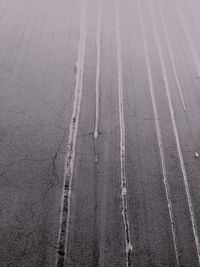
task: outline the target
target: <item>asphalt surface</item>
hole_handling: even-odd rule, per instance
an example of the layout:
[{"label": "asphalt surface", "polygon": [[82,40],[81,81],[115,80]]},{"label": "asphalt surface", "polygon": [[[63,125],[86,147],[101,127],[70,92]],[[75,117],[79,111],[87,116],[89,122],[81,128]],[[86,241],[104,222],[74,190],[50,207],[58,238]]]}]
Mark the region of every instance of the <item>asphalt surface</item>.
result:
[{"label": "asphalt surface", "polygon": [[0,267],[46,267],[83,266],[87,267],[134,266],[200,266],[200,111],[200,4],[198,0],[122,0],[0,0],[0,204]]}]

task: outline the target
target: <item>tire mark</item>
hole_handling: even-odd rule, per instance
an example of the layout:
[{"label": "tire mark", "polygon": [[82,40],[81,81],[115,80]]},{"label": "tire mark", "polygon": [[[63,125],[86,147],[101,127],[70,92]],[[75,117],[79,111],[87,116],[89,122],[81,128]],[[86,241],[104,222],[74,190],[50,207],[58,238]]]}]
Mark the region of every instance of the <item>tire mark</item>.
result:
[{"label": "tire mark", "polygon": [[163,180],[168,207],[171,226],[171,228],[173,239],[174,248],[176,259],[176,263],[178,267],[179,265],[179,252],[177,244],[177,239],[176,228],[174,220],[173,208],[171,199],[169,186],[166,168],[166,162],[164,153],[164,149],[159,120],[158,112],[157,107],[154,89],[152,74],[150,63],[149,52],[148,52],[146,36],[143,17],[142,18],[142,13],[139,0],[137,0],[137,5],[139,16],[140,21],[140,25],[142,32],[143,42],[145,57],[148,76],[149,86],[150,93],[152,102],[153,110],[155,121],[156,130],[158,142],[160,154],[162,168]]},{"label": "tire mark", "polygon": [[162,26],[164,30],[165,40],[166,38],[167,44],[167,45],[171,61],[175,77],[175,78],[179,92],[181,99],[183,108],[186,112],[186,107],[183,95],[181,86],[178,75],[176,67],[175,59],[173,51],[170,43],[169,36],[167,29],[166,23],[163,14],[162,10],[161,12],[160,2],[158,2],[159,8],[159,13],[161,18]]},{"label": "tire mark", "polygon": [[185,187],[187,198],[192,226],[194,236],[195,240],[198,257],[199,263],[200,265],[200,247],[198,234],[196,221],[195,216],[195,214],[192,202],[191,196],[188,179],[185,167],[185,165],[181,148],[178,131],[175,118],[173,106],[172,101],[171,94],[168,81],[166,69],[164,61],[163,54],[159,38],[155,20],[153,14],[152,8],[149,3],[149,1],[148,1],[150,13],[151,13],[151,18],[153,26],[153,29],[157,47],[158,48],[158,52],[161,65],[161,69],[164,82],[167,96],[170,113],[172,124],[176,142],[177,149],[179,157]]},{"label": "tire mark", "polygon": [[97,22],[97,26],[96,43],[97,55],[96,62],[97,60],[96,67],[96,103],[95,112],[95,120],[94,139],[95,158],[95,163],[99,162],[98,161],[98,147],[97,142],[99,134],[99,91],[100,73],[101,54],[101,40],[102,14],[102,0],[98,0],[98,9]]},{"label": "tire mark", "polygon": [[63,185],[63,189],[61,201],[60,229],[59,236],[58,244],[57,265],[59,267],[65,266],[66,262],[69,228],[70,212],[71,197],[72,185],[75,154],[77,136],[80,113],[80,110],[82,98],[83,80],[86,46],[87,32],[86,28],[87,12],[87,0],[82,0],[81,3],[80,28],[80,37],[78,51],[76,66],[76,79],[74,97],[73,111],[72,113],[69,132],[68,141],[68,146],[66,158],[64,180]]},{"label": "tire mark", "polygon": [[122,213],[125,233],[126,251],[126,263],[127,267],[128,267],[132,266],[131,259],[132,246],[131,241],[130,231],[130,227],[128,215],[127,194],[127,187],[126,172],[125,159],[126,155],[125,138],[125,126],[124,115],[123,94],[123,90],[122,65],[121,44],[120,26],[119,11],[119,0],[116,0],[116,12],[115,16],[116,22],[116,30],[117,52],[117,59],[118,79],[118,83],[119,113],[120,135],[120,150],[121,172],[121,189],[122,209]]}]

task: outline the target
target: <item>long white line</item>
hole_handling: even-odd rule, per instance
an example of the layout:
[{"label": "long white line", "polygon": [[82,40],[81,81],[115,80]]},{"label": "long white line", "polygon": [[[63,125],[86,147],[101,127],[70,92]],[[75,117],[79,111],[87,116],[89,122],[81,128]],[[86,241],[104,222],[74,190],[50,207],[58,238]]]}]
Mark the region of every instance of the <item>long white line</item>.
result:
[{"label": "long white line", "polygon": [[160,2],[158,2],[159,7],[159,11],[162,23],[162,24],[164,31],[165,36],[167,43],[167,45],[170,57],[171,60],[174,73],[177,85],[181,99],[183,107],[183,108],[186,112],[186,107],[185,102],[184,100],[182,91],[181,86],[178,75],[177,71],[176,66],[175,60],[172,48],[170,42],[168,33],[165,21],[163,14],[162,10],[161,12]]},{"label": "long white line", "polygon": [[168,81],[166,69],[164,61],[163,54],[161,46],[157,29],[155,20],[153,14],[152,8],[148,1],[152,21],[153,25],[153,29],[156,42],[158,50],[159,57],[161,65],[162,74],[165,85],[169,108],[175,137],[181,168],[183,176],[187,199],[189,207],[190,217],[191,219],[193,232],[195,240],[198,257],[199,263],[200,265],[200,247],[198,234],[196,221],[195,218],[195,214],[192,202],[189,185],[188,179],[186,171],[182,152],[179,137],[178,131],[175,119],[174,111],[172,101],[171,94]]},{"label": "long white line", "polygon": [[126,155],[125,134],[125,127],[124,114],[123,93],[123,80],[122,75],[123,77],[122,68],[122,64],[121,43],[120,25],[119,12],[119,0],[116,0],[116,17],[115,15],[116,23],[116,30],[117,52],[117,58],[118,80],[118,88],[119,110],[119,114],[120,136],[120,151],[121,173],[121,189],[122,209],[122,213],[124,225],[125,240],[126,244],[127,267],[129,267],[132,265],[131,260],[131,253],[132,249],[130,233],[130,227],[128,215],[127,194],[127,187],[126,172],[125,159]]},{"label": "long white line", "polygon": [[97,141],[99,134],[99,91],[100,73],[101,54],[101,38],[102,12],[102,0],[98,0],[98,8],[97,25],[96,44],[97,53],[96,64],[96,106],[95,123],[94,136],[95,154],[95,163],[99,162],[98,161],[98,156]]},{"label": "long white line", "polygon": [[176,261],[177,266],[179,266],[179,252],[177,244],[177,240],[176,229],[174,219],[173,210],[170,193],[166,168],[166,163],[165,159],[164,150],[161,132],[157,107],[155,95],[153,82],[149,56],[148,52],[147,43],[144,24],[140,4],[140,0],[137,0],[137,4],[140,21],[141,30],[142,30],[143,41],[145,56],[147,70],[148,74],[149,86],[151,96],[154,115],[155,121],[156,130],[159,148],[161,160],[162,169],[163,177],[163,181],[165,188],[166,197],[168,206],[170,220],[171,224],[171,228],[173,239]]},{"label": "long white line", "polygon": [[192,56],[193,61],[197,71],[198,76],[200,79],[200,63],[196,49],[195,44],[192,38],[190,31],[189,31],[184,19],[182,13],[178,7],[177,4],[176,0],[175,1],[175,8],[178,15],[179,19],[181,22],[183,29],[184,32],[190,49]]},{"label": "long white line", "polygon": [[74,96],[73,112],[72,113],[69,131],[68,142],[68,146],[66,158],[64,180],[63,185],[63,189],[61,201],[60,231],[59,235],[58,246],[57,262],[57,266],[64,267],[65,265],[67,251],[67,247],[69,228],[70,211],[71,195],[74,165],[76,144],[78,128],[80,113],[81,102],[82,98],[83,80],[84,69],[86,48],[87,30],[86,31],[87,9],[87,0],[81,0],[80,30],[80,37],[78,51],[76,66],[76,80]]}]

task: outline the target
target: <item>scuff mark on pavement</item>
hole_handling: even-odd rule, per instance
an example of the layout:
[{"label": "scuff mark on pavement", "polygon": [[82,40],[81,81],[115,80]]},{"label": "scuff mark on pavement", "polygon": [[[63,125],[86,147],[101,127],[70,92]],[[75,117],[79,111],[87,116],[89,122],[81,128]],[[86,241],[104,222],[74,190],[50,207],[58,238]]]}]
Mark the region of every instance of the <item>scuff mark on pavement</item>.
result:
[{"label": "scuff mark on pavement", "polygon": [[123,97],[123,91],[122,70],[122,65],[121,44],[120,24],[119,15],[119,1],[117,0],[116,3],[116,18],[115,16],[116,22],[116,26],[115,24],[116,30],[117,52],[117,59],[118,75],[118,79],[119,109],[119,113],[120,135],[120,151],[121,173],[121,190],[122,208],[122,212],[124,227],[125,234],[126,250],[126,263],[127,267],[133,266],[132,265],[132,261],[131,256],[132,248],[130,231],[130,227],[128,214],[127,193],[127,185],[125,159],[126,155],[125,134],[124,108]]},{"label": "scuff mark on pavement", "polygon": [[97,53],[96,66],[96,101],[95,106],[96,104],[95,116],[95,120],[94,139],[95,159],[95,163],[99,162],[98,161],[98,147],[97,142],[99,134],[99,88],[100,72],[101,54],[101,32],[102,14],[102,0],[99,0],[98,2],[98,6],[97,25],[96,44]]},{"label": "scuff mark on pavement", "polygon": [[87,32],[86,28],[87,12],[87,0],[82,0],[81,3],[80,26],[80,36],[76,66],[77,71],[76,74],[76,78],[74,102],[73,109],[70,126],[68,141],[68,146],[65,167],[65,171],[63,185],[63,189],[61,201],[60,227],[59,233],[57,257],[56,262],[57,266],[61,267],[65,266],[66,257],[67,251],[67,245],[69,228],[70,210],[71,194],[72,186],[73,172],[75,156],[75,152],[78,129],[79,120],[80,114],[80,110],[82,98],[83,80],[86,46]]}]

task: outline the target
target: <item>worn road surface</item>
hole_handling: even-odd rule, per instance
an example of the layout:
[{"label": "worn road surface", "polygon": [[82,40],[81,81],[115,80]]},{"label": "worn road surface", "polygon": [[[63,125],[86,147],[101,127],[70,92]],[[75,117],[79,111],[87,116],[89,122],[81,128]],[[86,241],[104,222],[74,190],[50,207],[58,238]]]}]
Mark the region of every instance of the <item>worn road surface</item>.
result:
[{"label": "worn road surface", "polygon": [[200,4],[198,0],[0,0],[0,221],[0,267],[91,267],[200,266]]}]

